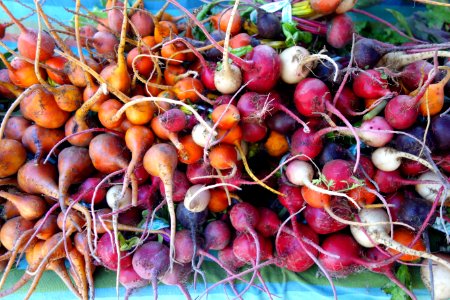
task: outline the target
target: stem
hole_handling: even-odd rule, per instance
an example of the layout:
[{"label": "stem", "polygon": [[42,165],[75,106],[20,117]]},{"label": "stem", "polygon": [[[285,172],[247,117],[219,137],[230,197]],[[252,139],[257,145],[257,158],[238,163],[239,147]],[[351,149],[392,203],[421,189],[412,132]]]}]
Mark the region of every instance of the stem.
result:
[{"label": "stem", "polygon": [[2,7],[5,12],[16,25],[17,26],[18,26],[22,34],[23,33],[28,32],[28,29],[13,15],[3,2],[4,1],[0,1],[0,7]]},{"label": "stem", "polygon": [[92,128],[73,133],[65,137],[58,142],[53,147],[49,152],[45,160],[44,161],[44,165],[50,158],[50,157],[56,149],[56,148],[69,139],[76,136],[87,133],[96,132],[104,132],[117,135],[118,136],[123,138],[124,134],[121,132],[116,131],[111,129],[103,128]]},{"label": "stem", "polygon": [[359,137],[355,129],[346,118],[342,115],[340,111],[335,108],[330,102],[326,101],[326,108],[335,115],[340,118],[349,129],[353,135],[356,141],[356,157],[353,172],[356,172],[359,164],[360,158],[361,146],[361,142]]},{"label": "stem", "polygon": [[99,83],[108,85],[107,86],[109,91],[110,91],[120,100],[125,103],[129,102],[129,97],[122,92],[111,85],[104,80],[100,75],[87,65],[68,55],[56,49],[55,48],[55,53],[56,53],[66,58],[72,62],[76,64],[93,76]]},{"label": "stem", "polygon": [[263,182],[257,178],[251,170],[249,166],[244,152],[241,146],[239,141],[235,143],[235,147],[236,147],[240,155],[246,171],[251,178],[261,186],[265,188],[275,194],[282,196],[285,196],[282,193],[270,187]]},{"label": "stem", "polygon": [[159,102],[159,101],[182,106],[191,112],[196,118],[209,132],[213,132],[212,128],[210,127],[198,113],[195,109],[183,102],[176,100],[166,98],[158,97],[144,97],[129,102],[123,105],[116,113],[112,118],[113,121],[116,120],[120,119],[123,114],[126,110],[128,108],[133,105],[145,102]]},{"label": "stem", "polygon": [[240,0],[235,0],[235,2],[232,10],[231,11],[230,18],[228,22],[226,32],[224,44],[223,59],[223,65],[224,71],[228,74],[232,75],[231,74],[230,66],[228,61],[229,53],[229,44],[231,32],[231,30],[233,23],[234,18],[239,4]]},{"label": "stem", "polygon": [[34,65],[34,70],[36,77],[41,85],[45,87],[49,91],[53,92],[56,90],[48,84],[42,77],[40,73],[39,66],[39,60],[41,47],[42,37],[42,26],[40,17],[39,8],[37,0],[34,0],[36,6],[36,10],[38,11],[37,17],[38,29],[37,42],[35,58]]},{"label": "stem", "polygon": [[382,244],[389,248],[393,249],[404,254],[417,256],[431,260],[439,264],[450,270],[450,262],[429,253],[412,249],[407,247],[400,243],[392,239],[385,234],[378,233],[376,234],[372,234],[372,237],[377,243]]},{"label": "stem", "polygon": [[28,96],[40,87],[39,85],[35,84],[25,90],[11,105],[5,114],[3,118],[2,122],[0,126],[0,140],[3,138],[4,132],[6,128],[7,122],[10,117],[14,111],[24,98]]},{"label": "stem", "polygon": [[126,59],[124,54],[125,50],[126,40],[126,36],[128,20],[127,15],[127,8],[128,0],[124,0],[123,9],[123,18],[120,37],[120,41],[118,49],[118,64],[117,68],[122,70],[126,70]]}]

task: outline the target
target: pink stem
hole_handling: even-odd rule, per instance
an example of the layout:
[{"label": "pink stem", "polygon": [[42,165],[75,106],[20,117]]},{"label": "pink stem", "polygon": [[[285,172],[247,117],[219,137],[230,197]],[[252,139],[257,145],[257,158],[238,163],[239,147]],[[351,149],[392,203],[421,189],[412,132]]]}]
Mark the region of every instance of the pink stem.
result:
[{"label": "pink stem", "polygon": [[308,125],[296,115],[286,107],[283,105],[279,103],[274,106],[285,113],[297,122],[303,126],[305,134],[310,132],[310,129]]},{"label": "pink stem", "polygon": [[297,28],[301,30],[309,32],[314,34],[325,35],[327,34],[327,27],[325,24],[315,21],[311,20],[307,20],[303,18],[295,17],[294,15],[293,19],[298,22],[297,23]]},{"label": "pink stem", "polygon": [[23,256],[23,255],[28,248],[31,244],[34,239],[41,229],[44,224],[46,219],[59,207],[59,203],[57,202],[50,208],[44,216],[42,223],[38,226],[33,234],[29,239],[27,243],[24,247],[21,253],[18,258],[17,262],[17,266],[18,264]]},{"label": "pink stem", "polygon": [[356,172],[357,169],[359,164],[360,159],[361,143],[360,139],[355,129],[346,118],[342,115],[340,111],[333,106],[330,102],[326,101],[326,108],[331,112],[334,114],[343,121],[345,125],[349,128],[352,134],[353,134],[356,141],[356,157],[354,169],[353,171]]},{"label": "pink stem", "polygon": [[417,300],[417,297],[402,283],[401,283],[393,273],[390,269],[389,271],[385,272],[384,275],[389,278],[392,282],[402,289],[412,300]]},{"label": "pink stem", "polygon": [[[171,3],[177,7],[191,19],[194,23],[196,25],[200,28],[207,38],[219,51],[223,53],[224,52],[224,48],[217,43],[212,37],[204,26],[203,23],[198,20],[197,19],[192,13],[175,0],[167,0],[167,2]],[[244,70],[252,68],[252,67],[254,63],[253,61],[246,61],[238,57],[231,53],[229,53],[229,56],[237,66]]]},{"label": "pink stem", "polygon": [[45,160],[44,159],[44,164],[45,164],[56,149],[56,148],[69,139],[76,136],[87,133],[96,132],[105,132],[117,135],[118,136],[123,138],[124,134],[121,132],[110,129],[104,128],[91,128],[79,132],[73,133],[67,136],[62,139],[56,144],[53,147],[49,152]]}]

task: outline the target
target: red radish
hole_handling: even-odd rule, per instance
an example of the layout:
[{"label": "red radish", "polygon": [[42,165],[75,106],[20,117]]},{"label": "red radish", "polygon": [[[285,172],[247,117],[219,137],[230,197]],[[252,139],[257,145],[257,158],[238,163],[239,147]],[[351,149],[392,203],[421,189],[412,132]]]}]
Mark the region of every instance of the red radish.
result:
[{"label": "red radish", "polygon": [[[37,38],[38,32],[37,30],[25,27],[20,21],[16,19],[3,2],[0,2],[0,5],[11,19],[19,28],[21,33],[20,34],[17,41],[17,46],[20,54],[29,59],[34,60],[35,58],[37,46]],[[41,61],[47,60],[53,56],[55,45],[53,38],[46,32],[42,31],[41,44],[40,48],[41,48],[40,54],[38,60]]]},{"label": "red radish", "polygon": [[175,147],[169,144],[159,143],[161,144],[154,144],[145,154],[143,161],[144,168],[150,175],[160,177],[160,178],[164,185],[166,200],[168,207],[170,218],[170,231],[171,229],[170,238],[170,269],[172,269],[175,256],[174,247],[176,227],[176,220],[173,196],[174,185],[173,181],[173,177],[178,161],[177,156],[178,158],[177,152]]},{"label": "red radish", "polygon": [[323,81],[315,78],[306,78],[297,84],[294,94],[294,103],[298,111],[303,115],[307,117],[316,117],[318,113],[325,113],[328,111],[336,116],[344,122],[344,123],[352,133],[356,140],[356,152],[357,150],[355,169],[359,163],[360,155],[360,140],[354,128],[346,118],[330,103],[331,99],[331,94],[328,88]]},{"label": "red radish", "polygon": [[228,246],[218,252],[218,257],[221,262],[228,268],[232,270],[236,270],[244,266],[245,262],[238,259],[235,255],[233,251],[233,247],[232,246]]},{"label": "red radish", "polygon": [[344,47],[352,41],[352,37],[354,32],[353,23],[352,19],[346,14],[339,14],[334,16],[331,21],[327,31],[327,41],[332,47],[340,49]]},{"label": "red radish", "polygon": [[[392,171],[387,171],[377,170],[375,175],[373,179],[377,184],[379,188],[380,192],[387,194],[393,193],[398,190],[403,186],[411,185],[415,185],[423,183],[422,180],[410,180],[402,178],[400,174],[400,171],[396,170]],[[437,178],[432,178],[435,179]]]},{"label": "red radish", "polygon": [[129,267],[121,268],[119,276],[119,280],[121,284],[125,287],[126,291],[126,293],[124,297],[124,299],[128,299],[128,298],[133,292],[135,290],[139,288],[147,286],[149,284],[149,280],[144,279],[139,276],[134,270],[132,266],[127,266]]},{"label": "red radish", "polygon": [[329,185],[329,189],[333,191],[343,190],[351,187],[355,182],[356,184],[354,177],[353,179],[352,164],[345,160],[340,159],[336,159],[327,162],[322,169],[322,173],[326,180]]},{"label": "red radish", "polygon": [[433,65],[429,62],[422,60],[414,62],[404,67],[401,73],[400,78],[403,85],[410,91],[416,90],[419,86],[421,82],[425,82],[428,78],[429,72],[433,69]]},{"label": "red radish", "polygon": [[187,165],[186,175],[189,181],[193,184],[204,184],[206,185],[212,182],[212,179],[208,176],[212,175],[212,169],[210,165],[206,164],[203,162],[195,162],[197,163]]},{"label": "red radish", "polygon": [[301,188],[284,183],[282,183],[281,182],[279,190],[283,194],[278,196],[278,199],[282,205],[286,208],[291,215],[295,213],[301,209],[305,204],[303,197],[301,193]]},{"label": "red radish", "polygon": [[148,12],[143,10],[137,10],[130,18],[130,23],[133,28],[139,36],[143,37],[151,35],[154,31],[154,23],[152,18]]},{"label": "red radish", "polygon": [[190,230],[184,229],[183,230],[177,231],[175,235],[175,243],[174,241],[175,249],[175,260],[178,262],[183,264],[192,262],[193,259],[195,254],[194,251],[194,242],[191,236],[191,234]]},{"label": "red radish", "polygon": [[[276,252],[280,259],[278,265],[294,272],[301,272],[307,270],[314,264],[314,260],[306,253],[303,247],[301,247],[298,238],[286,231],[282,231],[275,242]],[[299,232],[301,232],[301,236],[306,238],[317,244],[319,241],[318,235],[307,226],[298,223]],[[318,256],[318,250],[314,247],[308,244],[304,246],[313,256]]]},{"label": "red radish", "polygon": [[192,271],[191,266],[187,264],[175,264],[173,270],[168,270],[162,275],[158,278],[163,284],[170,285],[174,285],[178,286],[180,290],[184,295],[186,299],[190,299],[191,296],[185,286],[189,276]]},{"label": "red radish", "polygon": [[83,181],[81,185],[79,186],[77,194],[73,195],[74,199],[75,198],[79,195],[83,195],[82,196],[80,200],[88,204],[98,204],[102,202],[105,198],[106,194],[106,187],[102,186],[98,189],[96,194],[94,198],[94,190],[98,185],[101,181],[101,179],[96,177],[90,177]]},{"label": "red radish", "polygon": [[392,92],[388,89],[388,83],[386,79],[383,79],[381,73],[375,70],[367,70],[360,73],[354,78],[353,83],[353,90],[355,94],[359,97],[367,99],[376,99],[387,95]]},{"label": "red radish", "polygon": [[[117,254],[114,246],[111,242],[112,238],[107,232],[100,237],[98,241],[98,245],[97,252],[98,250],[98,255],[103,265],[107,268],[111,270],[117,270],[118,266]],[[124,251],[121,255],[120,265],[121,269],[131,266],[132,260],[131,256],[126,256]]]},{"label": "red radish", "polygon": [[256,229],[263,237],[268,238],[276,235],[278,231],[281,224],[281,222],[277,214],[273,211],[267,208],[263,207],[262,207],[258,209],[259,211],[260,219],[265,221],[263,222],[258,222],[256,226]]},{"label": "red radish", "polygon": [[132,261],[133,269],[141,278],[152,281],[154,295],[157,295],[157,278],[161,276],[171,269],[169,267],[171,258],[170,257],[170,251],[168,247],[160,243],[153,241],[144,244],[137,249],[133,256]]},{"label": "red radish", "polygon": [[229,243],[231,239],[231,232],[229,226],[224,222],[220,220],[215,220],[207,224],[204,231],[205,241],[205,249],[218,250],[223,250]]},{"label": "red radish", "polygon": [[[336,277],[345,277],[352,273],[356,272],[357,270],[358,261],[361,261],[360,257],[361,253],[361,248],[359,245],[350,235],[341,233],[336,233],[327,237],[323,242],[321,246],[325,253],[319,253],[319,259],[326,270]],[[336,258],[326,253],[330,253],[337,256]]]},{"label": "red radish", "polygon": [[[310,228],[319,234],[328,234],[339,231],[346,227],[347,225],[340,222],[331,217],[323,208],[317,208],[307,205],[303,213],[306,221]],[[338,199],[333,197],[331,204],[331,208],[336,214],[345,219],[349,219],[352,213],[351,209],[348,204],[343,201],[336,200]]]},{"label": "red radish", "polygon": [[90,40],[92,47],[96,50],[98,54],[103,56],[108,59],[115,59],[116,57],[116,48],[117,48],[119,44],[119,40],[117,39],[115,35],[109,32],[101,31],[97,31]]}]

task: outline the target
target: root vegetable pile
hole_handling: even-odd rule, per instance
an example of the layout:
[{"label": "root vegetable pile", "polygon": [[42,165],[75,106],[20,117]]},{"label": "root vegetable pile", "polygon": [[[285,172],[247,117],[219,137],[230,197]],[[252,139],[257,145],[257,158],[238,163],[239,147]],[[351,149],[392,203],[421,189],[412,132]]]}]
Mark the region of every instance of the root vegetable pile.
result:
[{"label": "root vegetable pile", "polygon": [[[156,300],[159,284],[178,286],[180,294],[191,300],[189,286],[203,285],[198,298],[205,298],[211,290],[224,285],[230,287],[235,298],[244,299],[251,288],[260,290],[269,300],[275,297],[260,270],[268,265],[302,273],[315,265],[330,284],[328,296],[339,297],[333,280],[366,270],[386,275],[404,297],[417,298],[394,269],[420,266],[421,279],[436,299],[449,299],[450,257],[448,253],[450,212],[450,101],[450,40],[432,44],[411,37],[405,45],[393,45],[356,34],[349,11],[376,17],[354,7],[356,1],[293,0],[291,10],[274,12],[259,1],[212,1],[190,12],[176,0],[168,0],[156,13],[144,8],[145,1],[107,0],[103,13],[91,13],[77,0],[67,11],[73,14],[73,26],[65,25],[45,12],[45,6],[35,0],[33,5],[21,4],[30,14],[20,19],[0,0],[0,7],[10,19],[0,25],[0,39],[13,27],[18,30],[16,51],[0,43],[8,53],[0,55],[4,68],[0,72],[0,95],[10,103],[0,125],[0,268],[0,298],[12,294],[31,281],[24,298],[29,299],[46,269],[56,273],[75,297],[86,300],[95,298],[95,268],[105,268],[116,272],[116,291],[122,284],[129,298],[134,290],[150,285]],[[26,273],[11,286],[5,285],[11,270],[20,260],[27,260]],[[208,282],[203,263],[207,259],[227,274],[215,282]],[[22,20],[35,18],[36,28],[26,27]],[[402,36],[409,36],[383,20],[379,21]],[[167,6],[178,12],[176,16],[166,13]],[[430,234],[441,244],[428,243]]]}]

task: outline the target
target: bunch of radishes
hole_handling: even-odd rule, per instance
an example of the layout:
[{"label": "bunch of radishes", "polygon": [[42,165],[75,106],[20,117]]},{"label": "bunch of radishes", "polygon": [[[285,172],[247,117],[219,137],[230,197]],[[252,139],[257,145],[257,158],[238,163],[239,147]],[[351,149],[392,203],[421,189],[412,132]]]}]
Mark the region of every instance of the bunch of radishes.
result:
[{"label": "bunch of radishes", "polygon": [[[45,270],[55,271],[73,294],[82,299],[94,298],[95,287],[94,268],[99,265],[116,272],[116,284],[125,286],[127,298],[135,288],[151,285],[156,299],[158,283],[178,286],[187,299],[191,299],[186,285],[190,279],[208,281],[201,264],[207,258],[226,272],[226,277],[203,290],[201,297],[217,286],[229,283],[236,297],[241,299],[250,288],[261,289],[270,299],[272,295],[259,270],[270,265],[301,273],[316,264],[329,281],[335,297],[334,277],[342,277],[365,269],[386,275],[412,298],[416,297],[393,275],[394,263],[421,263],[422,280],[438,300],[450,297],[448,288],[440,286],[450,274],[450,261],[445,253],[431,253],[421,235],[433,224],[448,221],[450,155],[449,114],[450,70],[448,44],[413,43],[397,47],[353,35],[352,20],[343,13],[352,8],[355,1],[293,1],[292,6],[297,28],[315,34],[319,41],[331,47],[328,53],[305,43],[287,47],[280,16],[255,3],[256,22],[250,18],[246,6],[238,0],[223,9],[214,3],[201,7],[195,16],[175,0],[170,0],[155,15],[144,8],[144,2],[107,1],[104,19],[84,13],[79,0],[74,5],[74,26],[66,26],[46,14],[38,1],[27,7],[37,19],[37,29],[25,27],[2,1],[0,5],[20,31],[17,52],[9,49],[13,57],[0,56],[7,69],[0,70],[0,94],[13,100],[0,126],[0,196],[2,200],[1,262],[6,262],[0,284],[2,290],[12,266],[25,255],[28,271],[12,286],[0,291],[0,296],[10,295],[32,279],[32,284],[25,297],[29,299]],[[182,17],[175,17],[164,12],[168,4],[178,8]],[[344,57],[336,57],[336,48],[352,50]],[[81,18],[91,20],[96,26],[79,24]],[[235,288],[234,283],[240,281],[246,285],[241,291]],[[74,48],[68,47],[64,39],[73,41]]]}]

